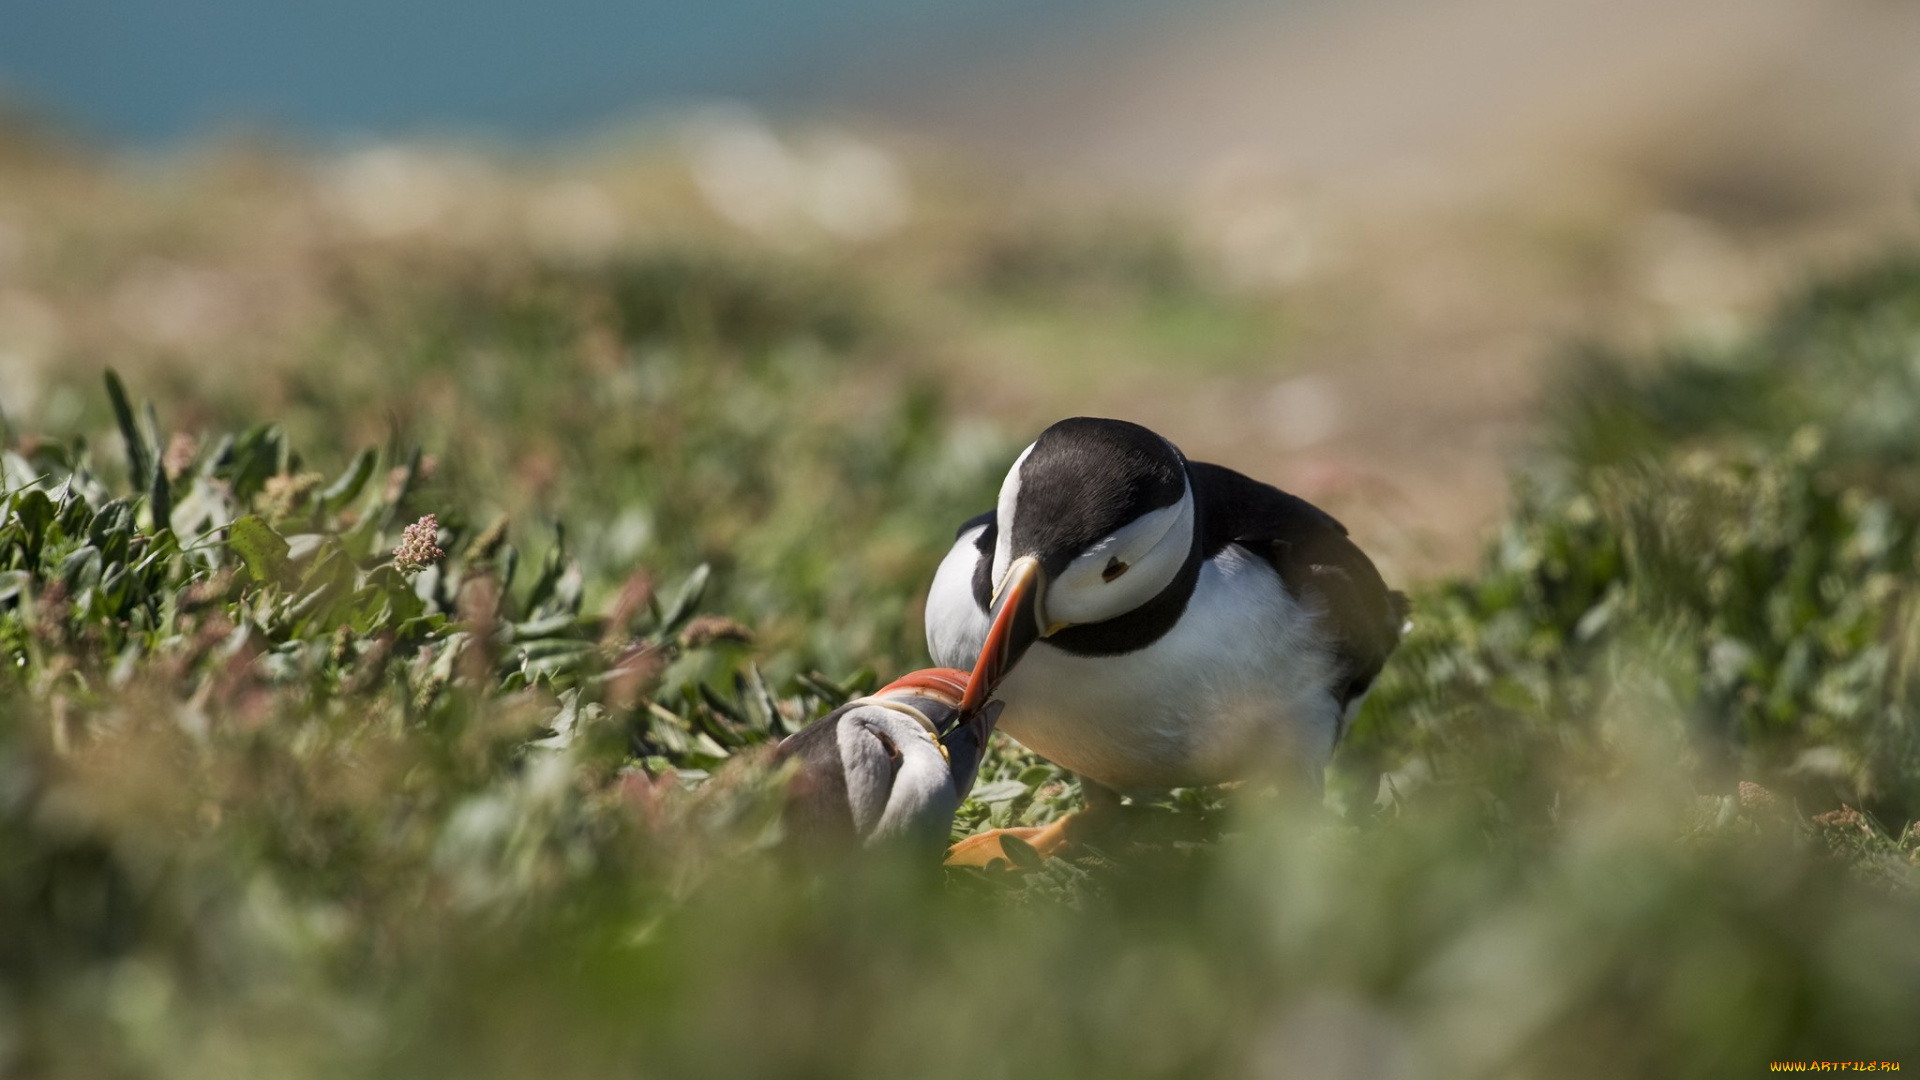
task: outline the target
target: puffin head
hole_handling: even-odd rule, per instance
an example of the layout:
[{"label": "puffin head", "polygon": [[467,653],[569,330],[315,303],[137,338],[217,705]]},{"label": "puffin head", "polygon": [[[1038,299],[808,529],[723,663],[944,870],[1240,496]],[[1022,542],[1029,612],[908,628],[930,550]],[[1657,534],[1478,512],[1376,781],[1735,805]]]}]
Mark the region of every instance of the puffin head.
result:
[{"label": "puffin head", "polygon": [[998,529],[991,570],[991,627],[962,700],[963,712],[983,705],[1033,643],[1072,627],[1103,622],[1128,613],[1158,596],[1184,570],[1194,542],[1195,512],[1184,456],[1172,443],[1143,426],[1119,420],[1079,417],[1056,422],[1018,457],[1001,486],[996,514]]},{"label": "puffin head", "polygon": [[960,705],[969,675],[953,669],[925,669],[908,674],[868,696],[852,700],[782,742],[777,757],[800,759],[800,769],[789,792],[789,822],[800,833],[842,833],[849,824],[857,840],[869,846],[904,836],[924,836],[931,842],[944,841],[955,811],[971,789],[1000,709],[995,701],[962,716]]}]

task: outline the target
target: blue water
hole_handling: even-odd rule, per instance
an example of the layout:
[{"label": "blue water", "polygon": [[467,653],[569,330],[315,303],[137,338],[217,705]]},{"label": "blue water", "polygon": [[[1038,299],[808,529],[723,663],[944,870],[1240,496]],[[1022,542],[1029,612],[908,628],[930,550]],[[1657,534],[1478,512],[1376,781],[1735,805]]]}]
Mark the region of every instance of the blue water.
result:
[{"label": "blue water", "polygon": [[680,102],[721,98],[744,101],[777,113],[883,94],[919,77],[957,77],[1005,50],[1032,50],[1155,9],[1152,0],[576,0],[558,4],[527,0],[0,0],[0,95],[100,139],[154,145],[238,127],[263,128],[321,138],[445,131],[524,138],[564,135]]}]

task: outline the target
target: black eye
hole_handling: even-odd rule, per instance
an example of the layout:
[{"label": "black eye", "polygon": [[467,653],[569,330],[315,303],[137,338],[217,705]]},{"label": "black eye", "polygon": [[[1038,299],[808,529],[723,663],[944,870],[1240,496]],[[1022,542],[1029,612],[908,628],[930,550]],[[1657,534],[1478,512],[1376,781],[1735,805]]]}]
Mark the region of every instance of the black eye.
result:
[{"label": "black eye", "polygon": [[896,744],[885,734],[878,731],[873,731],[874,736],[880,743],[891,767],[897,769],[901,759],[901,754]]},{"label": "black eye", "polygon": [[1102,573],[1103,581],[1111,582],[1126,573],[1130,565],[1113,556]]}]

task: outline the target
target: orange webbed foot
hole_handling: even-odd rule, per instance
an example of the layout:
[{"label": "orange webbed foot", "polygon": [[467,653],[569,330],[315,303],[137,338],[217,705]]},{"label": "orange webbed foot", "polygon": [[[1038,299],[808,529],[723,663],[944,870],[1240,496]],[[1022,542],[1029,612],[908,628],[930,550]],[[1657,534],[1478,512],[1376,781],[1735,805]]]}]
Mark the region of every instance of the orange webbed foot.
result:
[{"label": "orange webbed foot", "polygon": [[1022,842],[1043,859],[1054,855],[1070,845],[1069,826],[1075,815],[1068,815],[1048,825],[992,829],[966,838],[950,847],[944,865],[986,868],[996,860],[1004,860],[1011,865],[1019,865],[1020,861],[1009,854],[1002,841],[1004,837],[1012,837]]}]

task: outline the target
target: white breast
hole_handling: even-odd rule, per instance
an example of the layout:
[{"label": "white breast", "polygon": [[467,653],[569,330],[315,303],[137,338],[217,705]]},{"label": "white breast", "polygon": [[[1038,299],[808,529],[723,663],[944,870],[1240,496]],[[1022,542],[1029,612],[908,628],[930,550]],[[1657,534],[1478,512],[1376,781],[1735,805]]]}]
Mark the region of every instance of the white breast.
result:
[{"label": "white breast", "polygon": [[[1203,566],[1194,594],[1176,626],[1143,650],[1115,656],[1075,656],[1042,641],[1032,647],[995,694],[1007,703],[998,725],[1032,750],[1068,769],[1120,791],[1207,784],[1273,773],[1291,773],[1317,786],[1344,719],[1329,690],[1332,657],[1315,633],[1318,615],[1295,602],[1269,564],[1232,544]],[[970,593],[973,565],[979,554],[966,535],[940,566],[928,604],[929,647],[938,663],[970,669],[989,626]]]}]

